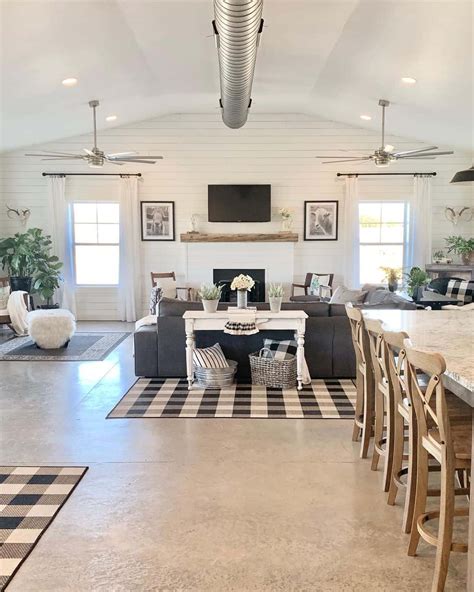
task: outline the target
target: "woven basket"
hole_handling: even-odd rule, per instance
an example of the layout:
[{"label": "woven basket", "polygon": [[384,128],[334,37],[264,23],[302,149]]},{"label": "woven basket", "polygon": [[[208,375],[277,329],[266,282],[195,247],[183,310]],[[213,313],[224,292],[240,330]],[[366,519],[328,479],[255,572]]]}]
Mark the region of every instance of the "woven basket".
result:
[{"label": "woven basket", "polygon": [[262,357],[263,351],[271,351],[267,348],[262,348],[260,351],[249,354],[249,358],[252,378],[252,384],[259,384],[274,388],[291,388],[295,386],[297,377],[297,361],[296,356],[292,356],[289,360],[277,360],[273,358],[266,358]]},{"label": "woven basket", "polygon": [[234,381],[235,374],[237,369],[237,362],[233,360],[227,360],[229,367],[223,368],[207,368],[195,366],[194,367],[195,378],[198,385],[207,388],[220,388],[232,385]]}]

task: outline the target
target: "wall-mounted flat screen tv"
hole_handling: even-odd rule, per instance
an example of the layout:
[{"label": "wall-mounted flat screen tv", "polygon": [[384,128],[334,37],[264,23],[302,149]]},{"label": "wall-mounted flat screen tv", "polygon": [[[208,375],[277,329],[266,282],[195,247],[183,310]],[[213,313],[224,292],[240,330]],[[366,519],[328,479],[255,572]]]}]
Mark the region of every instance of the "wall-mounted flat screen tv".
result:
[{"label": "wall-mounted flat screen tv", "polygon": [[267,222],[271,220],[271,185],[208,185],[208,218],[209,222]]}]

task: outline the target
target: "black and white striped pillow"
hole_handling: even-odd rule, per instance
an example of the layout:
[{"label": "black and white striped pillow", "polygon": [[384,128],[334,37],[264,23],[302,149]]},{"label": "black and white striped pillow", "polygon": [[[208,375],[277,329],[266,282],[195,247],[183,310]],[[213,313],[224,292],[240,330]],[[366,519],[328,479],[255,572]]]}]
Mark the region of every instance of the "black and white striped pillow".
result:
[{"label": "black and white striped pillow", "polygon": [[197,348],[193,350],[193,359],[195,366],[206,368],[224,368],[229,367],[229,365],[219,343],[216,343],[214,346],[206,348]]},{"label": "black and white striped pillow", "polygon": [[447,286],[446,295],[465,304],[473,302],[474,281],[464,280],[453,280],[455,279],[449,281]]},{"label": "black and white striped pillow", "polygon": [[269,339],[264,339],[264,348],[269,349],[272,353],[272,357],[277,360],[286,360],[290,359],[296,355],[297,349],[297,345],[296,341],[292,340],[280,341]]}]

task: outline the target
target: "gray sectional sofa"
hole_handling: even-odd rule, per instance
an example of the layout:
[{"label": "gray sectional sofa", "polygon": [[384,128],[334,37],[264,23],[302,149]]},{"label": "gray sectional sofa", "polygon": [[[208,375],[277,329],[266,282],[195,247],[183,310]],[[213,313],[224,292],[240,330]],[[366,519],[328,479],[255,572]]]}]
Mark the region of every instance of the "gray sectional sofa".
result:
[{"label": "gray sectional sofa", "polygon": [[[281,305],[284,310],[303,310],[309,315],[306,324],[305,353],[311,376],[315,378],[350,378],[355,376],[355,361],[348,319],[343,305],[331,305],[323,302],[291,303]],[[135,372],[137,376],[156,377],[186,377],[185,350],[185,331],[182,316],[186,310],[202,310],[202,304],[163,298],[158,305],[157,324],[140,327],[134,334],[135,354]],[[248,354],[261,348],[265,337],[281,340],[294,338],[290,331],[261,331],[257,334],[249,336],[232,336],[219,331],[202,331],[196,333],[196,347],[205,347],[219,342],[227,358],[238,361],[238,380],[250,380]],[[259,310],[268,310],[270,306],[266,303],[256,304]],[[221,304],[224,310],[229,304]]]}]

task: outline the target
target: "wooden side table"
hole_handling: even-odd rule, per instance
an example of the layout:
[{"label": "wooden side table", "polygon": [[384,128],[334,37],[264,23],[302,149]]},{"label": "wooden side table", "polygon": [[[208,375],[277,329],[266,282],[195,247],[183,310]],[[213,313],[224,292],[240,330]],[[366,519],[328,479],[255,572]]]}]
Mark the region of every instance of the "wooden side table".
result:
[{"label": "wooden side table", "polygon": [[[256,324],[258,329],[269,330],[294,330],[297,343],[297,376],[298,390],[302,390],[302,377],[304,362],[304,346],[306,313],[301,310],[283,310],[278,313],[273,313],[269,311],[256,311]],[[188,387],[191,391],[194,380],[193,359],[193,351],[195,347],[195,330],[206,330],[223,331],[228,320],[232,316],[232,312],[223,310],[215,313],[208,313],[204,311],[187,311],[182,315],[185,321],[186,343],[186,360]]]}]

